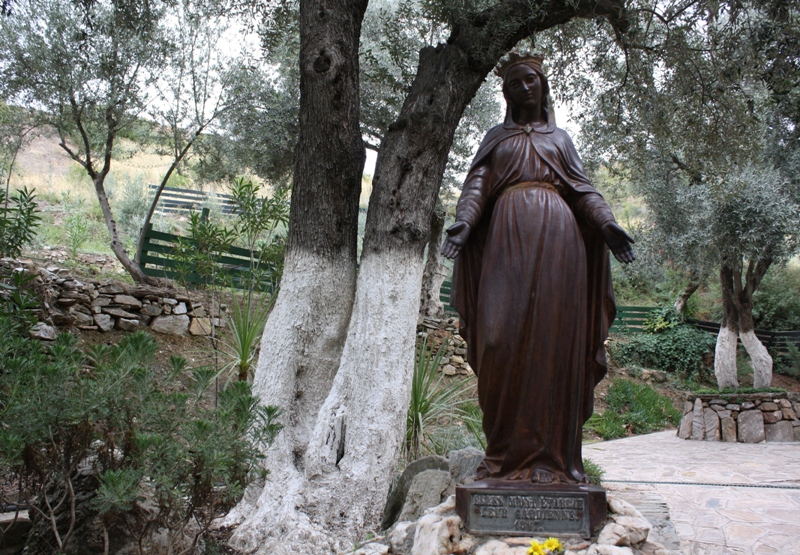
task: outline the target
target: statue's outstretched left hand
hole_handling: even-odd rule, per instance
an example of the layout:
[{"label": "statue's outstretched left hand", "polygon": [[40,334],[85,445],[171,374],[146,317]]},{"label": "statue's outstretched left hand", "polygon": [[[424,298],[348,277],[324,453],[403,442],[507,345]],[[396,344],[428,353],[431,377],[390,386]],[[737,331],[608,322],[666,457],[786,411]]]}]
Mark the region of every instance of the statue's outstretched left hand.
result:
[{"label": "statue's outstretched left hand", "polygon": [[605,242],[618,261],[622,263],[629,263],[635,260],[635,254],[631,245],[636,241],[626,233],[624,229],[615,222],[609,222],[604,224],[601,231]]}]

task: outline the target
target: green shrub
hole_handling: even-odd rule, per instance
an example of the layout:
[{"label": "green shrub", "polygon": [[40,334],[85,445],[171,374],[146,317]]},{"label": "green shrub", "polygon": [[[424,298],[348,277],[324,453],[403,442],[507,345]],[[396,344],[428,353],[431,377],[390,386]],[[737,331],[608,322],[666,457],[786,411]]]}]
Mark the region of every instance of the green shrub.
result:
[{"label": "green shrub", "polygon": [[672,306],[659,308],[653,311],[645,320],[642,327],[643,331],[649,333],[658,333],[675,328],[683,322],[681,315],[677,313]]},{"label": "green shrub", "polygon": [[10,276],[0,276],[0,317],[6,318],[5,330],[12,336],[19,335],[25,335],[38,320],[37,313],[40,308],[39,299],[30,292],[30,285],[35,282],[37,275],[14,271]]},{"label": "green shrub", "polygon": [[80,197],[73,199],[69,193],[62,193],[61,198],[61,202],[65,212],[64,230],[66,237],[66,245],[70,255],[70,258],[75,259],[79,251],[90,238],[91,233],[90,222],[84,209],[84,199]]},{"label": "green shrub", "polygon": [[714,337],[687,324],[677,324],[658,333],[642,333],[625,336],[614,336],[608,346],[610,358],[616,364],[621,366],[636,365],[673,372],[686,377],[698,377],[703,370],[703,360],[713,347],[715,343]]},{"label": "green shrub", "polygon": [[771,268],[759,285],[753,297],[753,316],[757,328],[768,330],[800,330],[800,266],[795,264]]},{"label": "green shrub", "polygon": [[739,349],[736,360],[737,376],[739,382],[748,381],[752,384],[752,379],[754,371],[749,356],[744,349]]},{"label": "green shrub", "polygon": [[139,174],[132,178],[125,176],[124,180],[115,180],[113,184],[106,184],[109,194],[113,193],[113,205],[116,215],[116,219],[121,239],[130,250],[135,249],[144,220],[149,210],[152,198],[145,183],[144,176]]},{"label": "green shrub", "polygon": [[[24,486],[21,494],[30,500],[31,517],[53,523],[51,542],[65,552],[77,528],[89,523],[76,521],[75,505],[90,503],[101,529],[88,527],[100,537],[91,538],[108,549],[108,540],[127,534],[135,539],[140,553],[153,552],[161,532],[174,549],[181,542],[184,548],[196,546],[215,518],[225,515],[242,496],[245,486],[265,475],[261,469],[262,453],[280,430],[277,408],[260,406],[246,382],[236,382],[213,398],[213,368],[188,369],[184,358],[172,357],[168,371],[159,367],[154,358],[159,346],[145,331],[127,336],[113,347],[99,346],[80,352],[75,336],[63,334],[47,347],[18,333],[7,316],[0,316],[0,473]],[[86,468],[92,469],[93,484],[86,490]],[[20,501],[0,497],[0,503]]]},{"label": "green shrub", "polygon": [[796,378],[800,378],[800,350],[791,341],[787,341],[786,345],[788,353],[786,357],[782,359],[774,358],[776,362],[776,371]]},{"label": "green shrub", "polygon": [[39,224],[41,219],[34,191],[26,188],[7,198],[5,190],[0,189],[0,257],[19,257],[23,248],[34,240],[36,233],[35,229]]},{"label": "green shrub", "polygon": [[619,379],[612,382],[605,400],[609,406],[607,410],[601,413],[594,413],[584,427],[597,433],[605,439],[612,439],[625,436],[629,432],[636,434],[644,434],[670,426],[678,424],[681,414],[674,406],[669,398],[661,395],[649,386],[636,383],[630,380]]}]

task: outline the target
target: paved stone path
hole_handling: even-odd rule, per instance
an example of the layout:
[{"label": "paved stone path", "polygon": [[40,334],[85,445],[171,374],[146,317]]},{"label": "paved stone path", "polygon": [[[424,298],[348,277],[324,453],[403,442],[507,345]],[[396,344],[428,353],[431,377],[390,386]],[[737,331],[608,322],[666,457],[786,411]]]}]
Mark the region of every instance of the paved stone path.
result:
[{"label": "paved stone path", "polygon": [[679,550],[686,555],[739,555],[762,554],[800,555],[800,444],[749,444],[680,440],[674,430],[583,446],[583,456],[592,460],[604,469],[604,486],[624,497],[664,501],[680,544]]}]

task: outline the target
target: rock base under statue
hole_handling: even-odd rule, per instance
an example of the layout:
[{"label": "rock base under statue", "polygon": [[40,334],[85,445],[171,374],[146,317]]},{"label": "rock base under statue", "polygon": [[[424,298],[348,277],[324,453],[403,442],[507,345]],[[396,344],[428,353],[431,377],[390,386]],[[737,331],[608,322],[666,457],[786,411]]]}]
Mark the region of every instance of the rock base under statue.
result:
[{"label": "rock base under statue", "polygon": [[557,536],[574,535],[589,538],[606,521],[606,490],[598,486],[558,484],[539,485],[524,481],[513,481],[486,479],[456,488],[456,509],[469,533],[477,535]]}]

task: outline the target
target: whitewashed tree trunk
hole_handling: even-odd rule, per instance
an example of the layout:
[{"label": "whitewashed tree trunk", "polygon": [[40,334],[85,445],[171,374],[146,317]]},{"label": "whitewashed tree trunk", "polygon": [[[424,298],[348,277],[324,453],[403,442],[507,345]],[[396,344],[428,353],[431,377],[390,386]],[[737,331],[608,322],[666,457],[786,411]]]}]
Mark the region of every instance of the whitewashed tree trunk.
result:
[{"label": "whitewashed tree trunk", "polygon": [[440,251],[444,224],[444,214],[435,208],[431,216],[427,256],[423,274],[420,298],[420,315],[441,319],[444,315],[444,306],[440,298],[440,291],[447,274],[447,268],[442,264]]},{"label": "whitewashed tree trunk", "polygon": [[[346,550],[379,521],[392,475],[403,442],[415,348],[415,326],[423,266],[422,258],[416,254],[389,253],[371,254],[362,260],[355,303],[345,346],[334,382],[318,416],[302,465],[293,464],[285,436],[268,460],[270,464],[278,464],[260,495],[245,511],[249,514],[232,538],[232,546],[248,553],[283,555],[299,553],[329,554]],[[263,385],[275,389],[285,389],[277,385]]]},{"label": "whitewashed tree trunk", "polygon": [[[754,333],[755,324],[753,314],[753,295],[764,276],[772,263],[771,256],[763,256],[757,260],[744,261],[741,257],[723,257],[720,272],[723,303],[723,323],[728,322],[728,327],[736,331],[750,357],[754,373],[754,388],[765,388],[771,386],[773,361],[767,350]],[[734,340],[734,367],[736,349]]]},{"label": "whitewashed tree trunk", "polygon": [[[355,289],[355,268],[353,263],[345,258],[338,261],[305,252],[288,253],[278,299],[265,327],[253,388],[263,404],[279,406],[284,412],[281,420],[284,428],[266,455],[265,467],[271,471],[263,491],[255,487],[248,491],[243,500],[225,519],[228,524],[248,522],[238,529],[247,533],[233,536],[232,544],[243,551],[251,552],[264,543],[268,531],[282,531],[279,535],[295,525],[281,517],[292,512],[304,487],[303,458],[316,422],[316,416],[331,388],[345,342]],[[265,513],[274,516],[271,520],[265,517]]]},{"label": "whitewashed tree trunk", "polygon": [[750,357],[754,373],[754,378],[753,387],[758,388],[767,388],[771,386],[772,378],[773,360],[766,348],[757,337],[753,330],[739,332],[739,336],[746,350]]},{"label": "whitewashed tree trunk", "polygon": [[714,369],[719,389],[738,388],[739,386],[737,375],[736,357],[737,353],[737,334],[736,330],[724,325],[720,329],[715,349]]},{"label": "whitewashed tree trunk", "polygon": [[278,298],[265,328],[253,389],[264,404],[279,406],[284,412],[283,421],[285,429],[278,438],[278,445],[291,444],[291,452],[303,452],[314,426],[316,415],[329,392],[339,365],[340,357],[345,341],[355,289],[355,269],[350,261],[344,260],[340,263],[305,252],[293,254],[286,264]]}]

